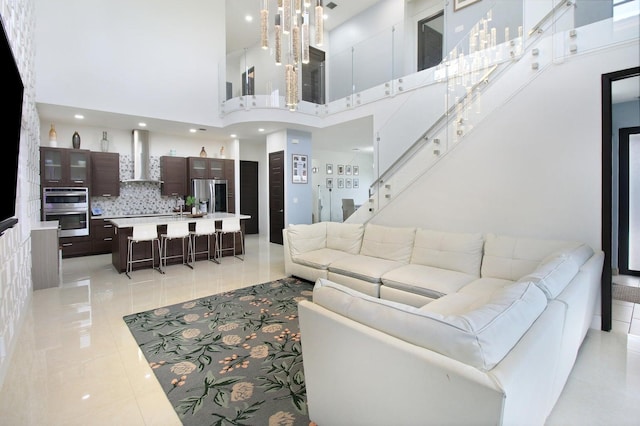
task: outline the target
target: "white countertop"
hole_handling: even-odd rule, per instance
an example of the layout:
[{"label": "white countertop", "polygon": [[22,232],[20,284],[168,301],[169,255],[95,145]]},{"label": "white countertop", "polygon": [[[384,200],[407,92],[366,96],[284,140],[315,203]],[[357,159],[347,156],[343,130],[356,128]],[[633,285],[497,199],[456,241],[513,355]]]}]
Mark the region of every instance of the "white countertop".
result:
[{"label": "white countertop", "polygon": [[59,221],[55,220],[56,221],[39,221],[32,224],[32,230],[42,230],[57,229],[59,226]]},{"label": "white countertop", "polygon": [[166,225],[167,223],[179,221],[194,222],[204,219],[209,219],[220,220],[232,217],[237,217],[240,219],[248,219],[252,216],[248,215],[229,213],[214,213],[199,217],[191,217],[187,214],[181,215],[177,213],[172,215],[147,216],[143,217],[127,218],[116,218],[106,219],[119,228],[124,228],[131,227],[138,224],[147,224]]}]

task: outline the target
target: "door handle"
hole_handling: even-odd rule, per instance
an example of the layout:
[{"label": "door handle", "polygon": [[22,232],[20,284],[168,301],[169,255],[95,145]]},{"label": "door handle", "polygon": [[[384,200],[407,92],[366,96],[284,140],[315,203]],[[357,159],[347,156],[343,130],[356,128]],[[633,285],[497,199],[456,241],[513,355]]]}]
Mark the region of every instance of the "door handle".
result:
[{"label": "door handle", "polygon": [[282,213],[285,211],[282,209],[278,211],[281,213]]}]

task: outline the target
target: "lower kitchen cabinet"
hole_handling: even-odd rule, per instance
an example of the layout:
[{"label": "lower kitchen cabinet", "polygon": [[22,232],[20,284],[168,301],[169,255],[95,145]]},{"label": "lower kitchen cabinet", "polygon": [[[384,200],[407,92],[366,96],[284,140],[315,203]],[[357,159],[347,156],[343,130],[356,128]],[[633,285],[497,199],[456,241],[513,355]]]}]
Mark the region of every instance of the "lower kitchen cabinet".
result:
[{"label": "lower kitchen cabinet", "polygon": [[91,248],[91,254],[98,254],[111,253],[112,249],[112,242],[114,238],[114,225],[107,220],[109,219],[91,219],[90,226]]},{"label": "lower kitchen cabinet", "polygon": [[92,242],[90,236],[82,236],[80,237],[61,237],[59,242],[62,250],[62,258],[90,255],[92,254]]}]

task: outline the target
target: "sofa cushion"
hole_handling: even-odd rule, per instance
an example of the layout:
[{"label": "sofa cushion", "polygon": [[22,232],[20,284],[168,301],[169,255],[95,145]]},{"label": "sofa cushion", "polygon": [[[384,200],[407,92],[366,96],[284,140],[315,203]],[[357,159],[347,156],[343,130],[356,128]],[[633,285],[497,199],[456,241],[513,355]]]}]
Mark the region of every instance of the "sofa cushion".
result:
[{"label": "sofa cushion", "polygon": [[480,276],[480,269],[482,260],[484,239],[481,233],[458,233],[446,232],[423,229],[417,229],[410,263],[430,266],[460,272],[478,277]]},{"label": "sofa cushion", "polygon": [[364,231],[364,224],[355,224],[331,222],[327,222],[326,227],[326,244],[327,248],[341,251],[352,254],[358,254],[361,248]]},{"label": "sofa cushion", "polygon": [[432,298],[438,298],[444,295],[458,291],[460,288],[476,279],[474,276],[457,271],[410,263],[391,270],[382,275],[381,280],[385,286],[421,295]]},{"label": "sofa cushion", "polygon": [[518,238],[506,236],[500,236],[493,234],[487,234],[485,240],[481,272],[481,276],[499,278],[515,281],[536,269],[542,260],[550,254],[560,250],[580,246],[578,243],[564,241]]},{"label": "sofa cushion", "polygon": [[559,255],[543,263],[533,272],[524,276],[519,280],[529,281],[534,282],[545,294],[548,299],[554,299],[569,283],[578,271],[577,265],[568,256]]},{"label": "sofa cushion", "polygon": [[350,256],[354,256],[339,250],[335,250],[327,248],[320,249],[307,252],[300,254],[292,258],[292,262],[318,269],[327,270],[328,265],[337,260],[346,258]]},{"label": "sofa cushion", "polygon": [[[417,308],[368,296],[327,280],[318,279],[313,291],[313,301],[321,306],[366,325],[411,343],[437,352],[484,371],[488,371],[500,362],[545,309],[547,300],[539,288],[529,282],[517,282],[496,291],[488,302],[479,306],[468,303],[468,309],[461,307],[456,314],[444,315],[438,312],[429,310],[430,303],[421,308]],[[455,296],[449,295],[441,299]]]},{"label": "sofa cushion", "polygon": [[405,263],[409,262],[414,242],[415,232],[415,228],[396,227],[377,225],[368,223],[365,228],[360,254],[363,255]]},{"label": "sofa cushion", "polygon": [[350,255],[346,254],[341,258],[336,260],[328,266],[328,271],[374,283],[380,283],[383,274],[404,264],[400,262],[368,256],[358,255]]},{"label": "sofa cushion", "polygon": [[291,256],[293,258],[303,253],[327,247],[326,246],[326,235],[327,231],[325,221],[313,224],[290,224],[287,229],[288,229],[287,233]]},{"label": "sofa cushion", "polygon": [[488,278],[480,278],[473,281],[460,289],[458,293],[470,295],[481,303],[484,303],[489,300],[493,293],[505,287],[514,283],[514,281],[497,278]]}]

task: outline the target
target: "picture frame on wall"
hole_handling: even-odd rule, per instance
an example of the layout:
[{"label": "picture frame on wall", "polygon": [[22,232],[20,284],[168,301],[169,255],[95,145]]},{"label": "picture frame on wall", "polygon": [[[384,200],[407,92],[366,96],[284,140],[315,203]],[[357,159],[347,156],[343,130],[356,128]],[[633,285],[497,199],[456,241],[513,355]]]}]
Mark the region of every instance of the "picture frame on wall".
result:
[{"label": "picture frame on wall", "polygon": [[345,183],[346,189],[351,189],[352,187],[352,180],[351,178],[347,178]]},{"label": "picture frame on wall", "polygon": [[339,175],[343,175],[344,173],[344,165],[339,165],[341,164],[337,165],[337,174]]},{"label": "picture frame on wall", "polygon": [[333,188],[333,178],[326,178],[326,188],[330,189]]},{"label": "picture frame on wall", "polygon": [[344,188],[344,179],[342,178],[338,178],[337,182],[337,186],[339,189]]},{"label": "picture frame on wall", "polygon": [[359,175],[359,167],[358,165],[354,165],[353,168],[353,175],[355,176]]},{"label": "picture frame on wall", "polygon": [[351,175],[352,173],[352,166],[350,165],[346,165],[345,168],[345,174],[347,175]]},{"label": "picture frame on wall", "polygon": [[327,173],[328,175],[332,175],[333,173],[333,164],[331,164],[327,163]]},{"label": "picture frame on wall", "polygon": [[307,155],[293,154],[292,157],[292,183],[302,184],[306,184],[308,181],[308,159]]},{"label": "picture frame on wall", "polygon": [[459,10],[472,4],[479,2],[481,0],[454,0],[453,2],[454,12]]},{"label": "picture frame on wall", "polygon": [[353,181],[353,187],[354,189],[358,189],[359,187],[359,178],[354,178]]}]

